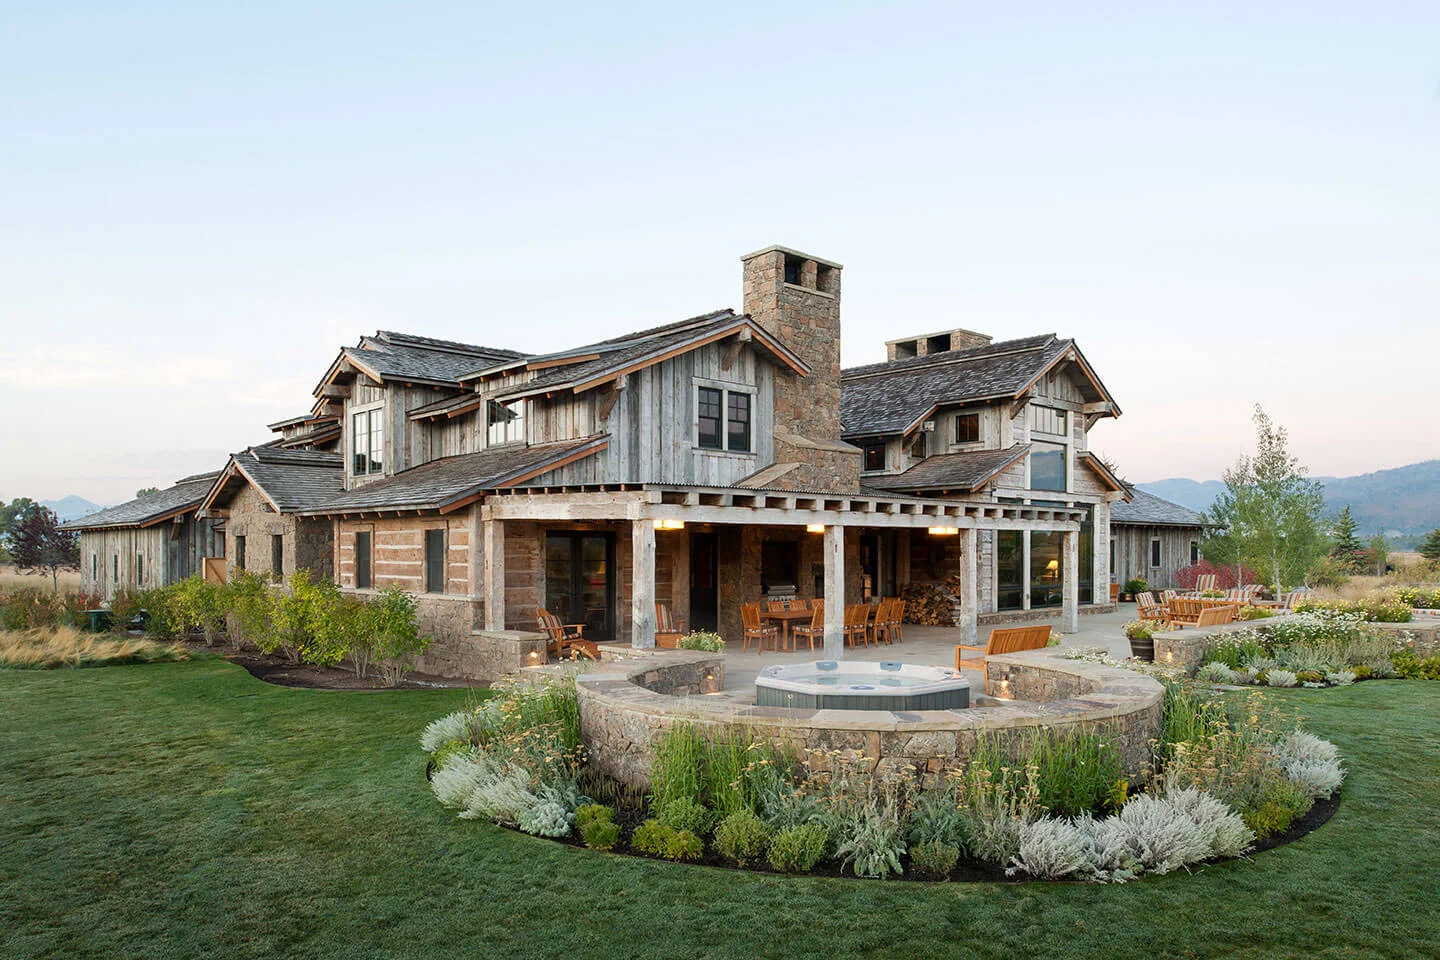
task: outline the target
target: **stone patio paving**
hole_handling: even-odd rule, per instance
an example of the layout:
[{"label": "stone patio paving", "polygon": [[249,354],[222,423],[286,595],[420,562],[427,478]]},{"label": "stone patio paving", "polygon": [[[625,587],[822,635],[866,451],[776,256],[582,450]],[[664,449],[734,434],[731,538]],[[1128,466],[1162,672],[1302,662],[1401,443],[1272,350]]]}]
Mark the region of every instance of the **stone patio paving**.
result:
[{"label": "stone patio paving", "polygon": [[[898,644],[846,648],[845,658],[864,661],[895,661],[951,667],[954,662],[954,647],[959,641],[959,629],[908,624],[904,628],[904,641]],[[742,653],[737,644],[727,644],[724,691],[753,694],[753,680],[763,666],[780,663],[792,663],[824,659],[819,647],[813,653],[804,644],[795,652],[768,650],[761,654],[753,647]],[[1137,615],[1133,604],[1122,604],[1115,613],[1088,615],[1079,618],[1080,632],[1070,635],[1060,634],[1062,646],[1097,646],[1106,648],[1117,659],[1129,656],[1129,647],[1123,632],[1123,624]],[[995,627],[980,626],[978,643],[984,644]],[[972,685],[978,690],[982,685],[979,671],[972,671]],[[1058,616],[1051,624],[1058,629]]]}]

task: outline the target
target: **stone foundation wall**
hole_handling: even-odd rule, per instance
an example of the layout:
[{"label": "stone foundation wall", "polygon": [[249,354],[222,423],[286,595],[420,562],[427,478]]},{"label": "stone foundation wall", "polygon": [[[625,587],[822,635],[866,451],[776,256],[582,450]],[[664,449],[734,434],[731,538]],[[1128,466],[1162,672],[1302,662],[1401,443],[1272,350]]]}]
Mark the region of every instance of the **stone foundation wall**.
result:
[{"label": "stone foundation wall", "polygon": [[545,639],[541,634],[524,631],[491,631],[477,630],[462,637],[437,638],[417,664],[417,671],[443,677],[470,679],[482,684],[490,684],[507,675],[514,674],[526,667],[536,666],[545,662]]},{"label": "stone foundation wall", "polygon": [[[1216,637],[1249,629],[1264,633],[1268,633],[1283,616],[1202,629],[1194,628],[1158,634],[1154,637],[1156,663],[1162,666],[1179,668],[1192,674],[1202,663],[1206,650]],[[1373,623],[1368,626],[1403,637],[1409,635],[1422,642],[1435,643],[1440,636],[1440,619],[1418,618],[1410,623]]]},{"label": "stone foundation wall", "polygon": [[808,757],[812,770],[830,763],[825,754],[836,750],[865,765],[873,775],[911,774],[927,784],[962,765],[982,734],[996,733],[1020,739],[1044,727],[1099,730],[1118,738],[1127,771],[1135,775],[1149,758],[1149,742],[1159,736],[1163,689],[1158,681],[1143,675],[1097,663],[1065,660],[1052,651],[1037,651],[992,658],[990,681],[1011,684],[1037,700],[958,710],[913,712],[773,709],[695,691],[717,688],[723,681],[723,656],[685,651],[657,651],[649,656],[609,662],[577,676],[581,729],[593,765],[605,774],[642,789],[648,787],[652,742],[674,723],[689,723],[714,730],[737,727]]}]

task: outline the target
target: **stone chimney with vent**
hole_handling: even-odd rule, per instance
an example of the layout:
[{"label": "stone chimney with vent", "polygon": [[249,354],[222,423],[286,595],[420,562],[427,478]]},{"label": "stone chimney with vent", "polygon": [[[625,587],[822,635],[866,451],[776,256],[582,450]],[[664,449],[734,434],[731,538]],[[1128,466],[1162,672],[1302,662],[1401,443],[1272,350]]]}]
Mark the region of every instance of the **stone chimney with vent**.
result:
[{"label": "stone chimney with vent", "polygon": [[765,471],[765,486],[853,494],[859,491],[860,450],[840,440],[841,265],[780,246],[772,246],[743,257],[743,308],[758,324],[793,349],[810,368],[810,376],[800,377],[789,371],[777,372],[774,390],[775,466]]},{"label": "stone chimney with vent", "polygon": [[893,361],[945,352],[967,350],[988,345],[992,340],[991,336],[965,329],[954,329],[937,333],[912,336],[887,342],[887,361]]}]

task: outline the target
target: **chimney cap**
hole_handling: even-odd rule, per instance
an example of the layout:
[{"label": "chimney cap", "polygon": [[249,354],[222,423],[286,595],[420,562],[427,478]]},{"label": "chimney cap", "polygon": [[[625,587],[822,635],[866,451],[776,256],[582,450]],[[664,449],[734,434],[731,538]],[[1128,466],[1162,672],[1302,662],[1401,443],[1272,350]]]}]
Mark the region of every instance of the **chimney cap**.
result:
[{"label": "chimney cap", "polygon": [[819,257],[791,248],[776,244],[768,246],[745,255],[740,258],[744,262],[762,255],[773,252],[778,252],[816,262],[817,264],[843,270],[843,265],[837,262]]}]

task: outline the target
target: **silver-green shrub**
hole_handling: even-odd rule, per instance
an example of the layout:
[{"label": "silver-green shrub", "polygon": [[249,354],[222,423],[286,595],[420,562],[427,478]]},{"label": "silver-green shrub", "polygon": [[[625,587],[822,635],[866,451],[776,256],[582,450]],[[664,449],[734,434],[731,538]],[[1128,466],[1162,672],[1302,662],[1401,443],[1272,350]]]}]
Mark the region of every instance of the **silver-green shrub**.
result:
[{"label": "silver-green shrub", "polygon": [[469,739],[468,711],[457,711],[431,722],[425,729],[420,740],[422,751],[432,754],[451,741]]},{"label": "silver-green shrub", "polygon": [[519,813],[517,824],[520,830],[531,835],[555,838],[568,837],[573,827],[574,817],[561,802],[553,799],[542,799]]},{"label": "silver-green shrub", "polygon": [[1236,683],[1237,673],[1224,663],[1216,661],[1204,665],[1196,672],[1196,679],[1204,682],[1228,684]]},{"label": "silver-green shrub", "polygon": [[1342,785],[1345,773],[1337,748],[1330,742],[1300,730],[1291,732],[1274,747],[1276,761],[1289,778],[1301,787],[1312,800],[1329,796]]},{"label": "silver-green shrub", "polygon": [[1298,680],[1296,674],[1287,670],[1276,668],[1266,672],[1266,685],[1273,687],[1281,688],[1296,687]]}]

